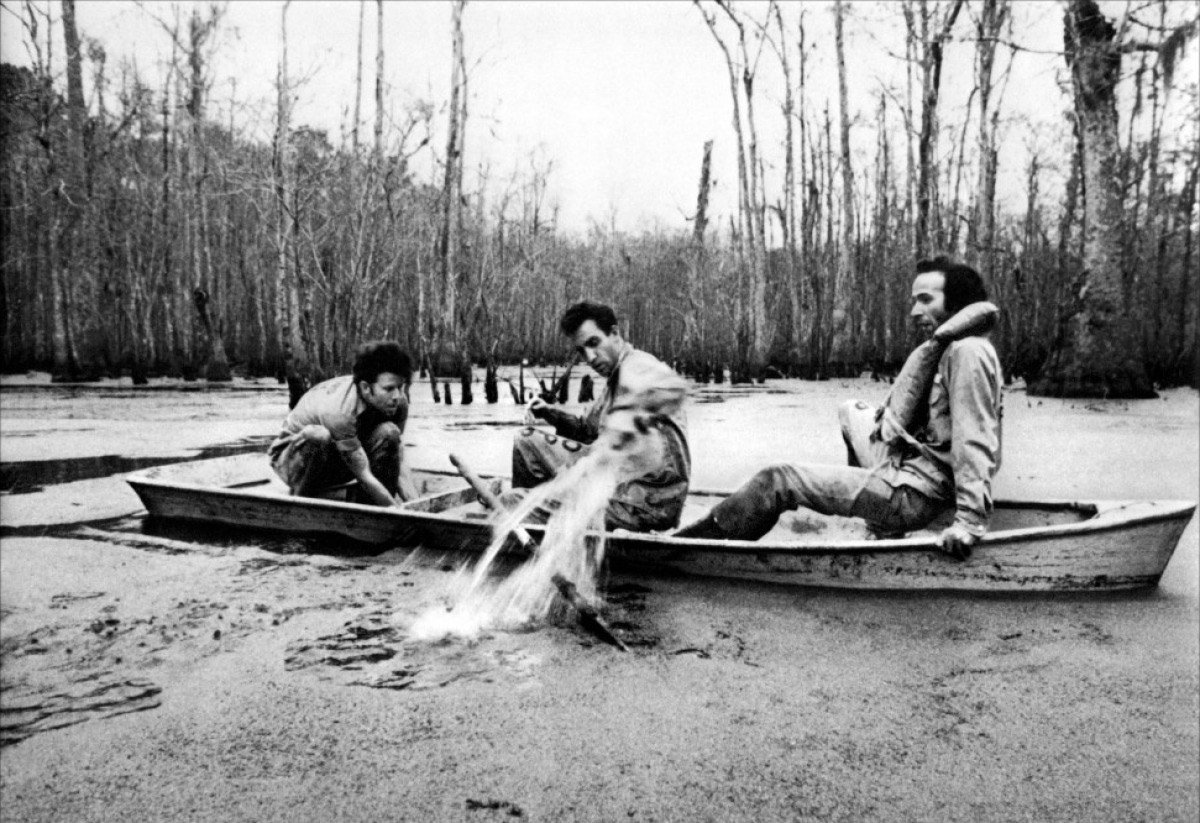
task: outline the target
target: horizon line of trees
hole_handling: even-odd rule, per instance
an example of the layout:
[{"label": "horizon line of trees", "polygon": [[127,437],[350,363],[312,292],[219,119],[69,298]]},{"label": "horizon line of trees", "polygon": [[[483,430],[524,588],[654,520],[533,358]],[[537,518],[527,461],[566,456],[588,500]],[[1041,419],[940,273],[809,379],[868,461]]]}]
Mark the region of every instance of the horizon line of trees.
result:
[{"label": "horizon line of trees", "polygon": [[[0,226],[4,239],[0,296],[0,371],[48,368],[56,379],[85,380],[122,373],[227,380],[234,372],[287,379],[294,399],[314,382],[345,370],[359,341],[396,338],[434,375],[463,378],[467,402],[471,366],[518,362],[564,363],[570,354],[556,327],[562,308],[580,298],[614,305],[628,338],[703,381],[728,369],[738,382],[781,375],[817,378],[896,370],[908,352],[908,291],[915,259],[946,252],[979,268],[1003,314],[995,338],[1007,379],[1025,377],[1034,392],[1076,396],[1151,396],[1155,385],[1200,385],[1197,351],[1197,133],[1173,139],[1164,112],[1173,69],[1197,24],[1170,26],[1165,2],[1148,3],[1159,39],[1148,45],[1103,17],[1093,0],[1067,0],[1063,48],[1074,104],[1064,203],[1046,201],[1045,170],[1058,159],[1035,152],[1024,169],[1005,167],[997,145],[1004,81],[997,59],[1012,45],[1010,0],[909,0],[898,6],[908,34],[906,94],[878,93],[873,162],[856,166],[850,151],[842,2],[835,3],[839,110],[816,110],[807,92],[805,17],[790,29],[775,2],[757,21],[729,2],[695,3],[727,66],[739,173],[736,215],[708,214],[712,141],[698,147],[697,211],[677,231],[620,232],[594,224],[582,237],[562,232],[547,193],[553,161],[535,156],[523,172],[503,179],[468,159],[469,83],[461,0],[451,7],[452,79],[445,142],[434,138],[434,105],[419,101],[385,120],[383,38],[377,47],[373,140],[359,139],[366,2],[360,4],[359,65],[350,145],[333,146],[325,132],[292,124],[286,2],[282,5],[274,139],[258,143],[210,113],[211,72],[222,7],[194,5],[186,20],[160,21],[174,48],[171,72],[154,88],[130,64],[111,71],[102,45],[76,31],[73,0],[60,0],[66,83],[53,77],[49,15],[28,1],[20,8],[34,66],[0,65]],[[945,46],[955,36],[975,43],[973,112],[963,123],[941,124],[937,103]],[[788,81],[779,111],[788,126],[782,147],[760,145],[755,72],[773,58]],[[996,204],[996,176],[1020,173],[1025,181],[1025,208],[1010,214]],[[1124,135],[1118,131],[1116,94],[1124,58],[1134,63],[1134,103]],[[422,182],[411,170],[414,156],[437,155],[442,179]],[[770,193],[763,166],[785,168],[783,190]],[[91,71],[92,101],[83,95],[84,65]],[[376,23],[381,33],[384,5],[376,0]],[[1197,112],[1196,89],[1181,92]]]}]

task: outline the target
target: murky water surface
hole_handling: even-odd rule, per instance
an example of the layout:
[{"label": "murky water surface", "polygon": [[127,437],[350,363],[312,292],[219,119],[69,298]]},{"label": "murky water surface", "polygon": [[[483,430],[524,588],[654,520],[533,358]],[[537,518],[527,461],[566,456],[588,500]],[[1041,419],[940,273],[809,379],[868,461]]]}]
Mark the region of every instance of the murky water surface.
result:
[{"label": "murky water surface", "polygon": [[234,442],[205,448],[190,456],[148,457],[129,457],[118,455],[106,455],[53,460],[0,462],[0,494],[21,494],[41,491],[47,486],[114,475],[156,466],[260,451],[265,452],[272,438],[263,436],[250,436]]}]

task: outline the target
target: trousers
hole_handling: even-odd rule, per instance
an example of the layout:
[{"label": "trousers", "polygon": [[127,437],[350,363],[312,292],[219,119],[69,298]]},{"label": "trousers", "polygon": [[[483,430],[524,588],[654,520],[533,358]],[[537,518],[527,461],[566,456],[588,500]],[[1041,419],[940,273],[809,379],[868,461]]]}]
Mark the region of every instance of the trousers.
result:
[{"label": "trousers", "polygon": [[[342,456],[334,445],[329,430],[322,425],[307,425],[298,432],[282,435],[273,442],[269,450],[272,467],[296,496],[318,496],[320,491],[355,479]],[[370,470],[390,494],[395,495],[399,486],[402,442],[400,429],[396,424],[385,421],[366,433],[360,432],[359,437],[367,456]]]},{"label": "trousers", "polygon": [[739,539],[756,540],[772,530],[783,512],[803,507],[821,514],[862,518],[876,531],[905,532],[925,526],[949,506],[947,501],[933,499],[908,486],[890,484],[875,470],[891,458],[885,445],[870,438],[874,415],[870,405],[850,401],[838,410],[850,465],[778,464],[764,468],[712,510],[709,515],[723,536]]},{"label": "trousers", "polygon": [[[605,514],[606,528],[643,532],[672,528],[678,524],[686,500],[688,487],[686,457],[670,441],[660,444],[661,457],[656,468],[642,476],[620,484],[608,504]],[[531,427],[526,427],[516,434],[513,445],[512,480],[513,491],[508,498],[510,502],[522,494],[521,490],[546,482],[587,455],[591,446]],[[548,508],[535,510],[533,518],[544,523],[554,509],[552,500]]]}]

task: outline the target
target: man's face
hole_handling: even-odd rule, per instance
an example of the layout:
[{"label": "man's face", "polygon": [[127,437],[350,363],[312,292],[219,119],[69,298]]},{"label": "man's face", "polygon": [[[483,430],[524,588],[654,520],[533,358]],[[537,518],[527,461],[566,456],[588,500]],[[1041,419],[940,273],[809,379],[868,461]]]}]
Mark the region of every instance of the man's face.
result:
[{"label": "man's face", "polygon": [[942,272],[933,271],[919,274],[913,282],[911,295],[912,305],[910,316],[915,326],[925,339],[930,339],[935,331],[947,318],[944,291],[945,277]]},{"label": "man's face", "polygon": [[401,403],[406,402],[405,388],[406,384],[402,377],[394,373],[388,372],[381,372],[374,383],[363,381],[358,382],[360,393],[364,401],[371,407],[389,417],[393,416],[399,408]]},{"label": "man's face", "polygon": [[615,368],[622,349],[623,341],[615,326],[611,333],[604,333],[593,320],[588,319],[581,324],[572,336],[573,345],[585,361],[602,377],[609,377]]}]

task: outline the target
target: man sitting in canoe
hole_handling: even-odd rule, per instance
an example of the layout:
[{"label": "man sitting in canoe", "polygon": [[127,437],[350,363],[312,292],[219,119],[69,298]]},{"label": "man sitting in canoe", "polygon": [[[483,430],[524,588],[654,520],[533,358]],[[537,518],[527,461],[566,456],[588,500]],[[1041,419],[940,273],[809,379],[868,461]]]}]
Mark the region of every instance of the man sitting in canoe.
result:
[{"label": "man sitting in canoe", "polygon": [[[560,330],[569,338],[583,359],[605,380],[596,399],[580,415],[570,414],[535,397],[527,407],[527,422],[541,419],[555,428],[555,435],[529,426],[517,434],[512,455],[512,487],[507,503],[520,496],[520,490],[544,483],[585,455],[602,432],[618,432],[636,443],[640,465],[647,469],[639,476],[620,485],[606,508],[606,528],[639,531],[668,529],[678,524],[686,497],[690,474],[690,459],[683,406],[688,384],[666,364],[622,339],[613,308],[594,302],[581,302],[569,307],[561,317]],[[549,512],[538,510],[533,515],[543,521]]]},{"label": "man sitting in canoe", "polygon": [[867,403],[851,401],[840,406],[839,415],[850,466],[776,465],[762,470],[700,520],[676,532],[679,537],[757,539],[772,530],[782,512],[803,507],[820,513],[863,518],[878,536],[922,528],[947,509],[955,510],[954,522],[939,535],[939,546],[952,556],[965,560],[973,544],[986,532],[992,510],[992,479],[1000,463],[1001,409],[1000,367],[995,349],[985,336],[999,311],[989,302],[980,276],[974,269],[940,257],[918,263],[912,289],[911,319],[928,340],[910,354],[882,409],[874,410]]},{"label": "man sitting in canoe", "polygon": [[413,369],[408,354],[394,341],[374,341],[363,344],[357,351],[352,373],[327,380],[309,389],[286,417],[282,431],[268,449],[272,467],[288,485],[293,495],[316,496],[324,489],[357,479],[360,501],[388,507],[416,497],[416,490],[403,461],[402,437],[408,414],[408,388]]}]

